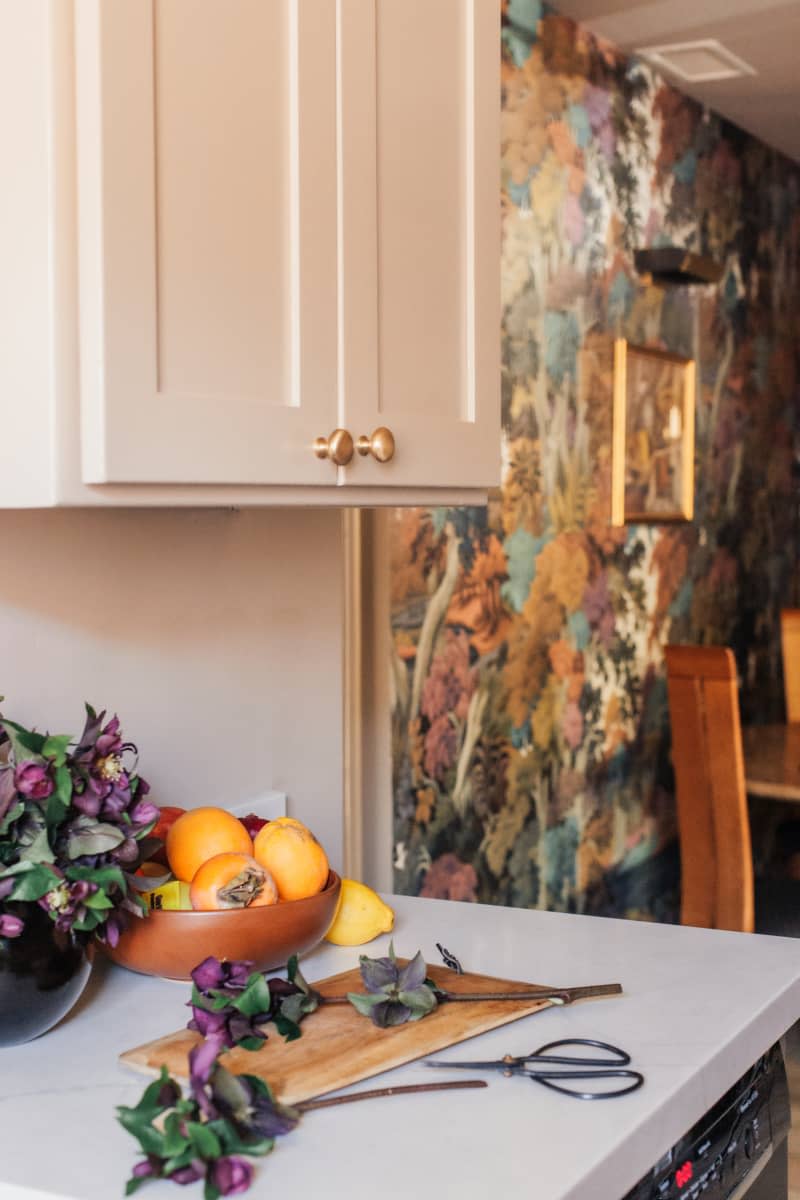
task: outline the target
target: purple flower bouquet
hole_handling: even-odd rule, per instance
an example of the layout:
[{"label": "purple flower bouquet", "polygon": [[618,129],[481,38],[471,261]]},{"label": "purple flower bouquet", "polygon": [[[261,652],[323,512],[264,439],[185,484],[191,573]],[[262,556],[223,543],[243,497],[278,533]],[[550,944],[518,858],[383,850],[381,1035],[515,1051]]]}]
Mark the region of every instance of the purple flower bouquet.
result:
[{"label": "purple flower bouquet", "polygon": [[37,904],[48,914],[59,931],[86,945],[94,937],[115,946],[129,914],[142,915],[143,908],[132,878],[142,859],[142,841],[157,822],[158,808],[146,798],[150,786],[136,772],[136,747],[123,740],[116,715],[104,725],[105,711],[98,714],[87,704],[85,728],[77,741],[70,735],[48,735],[29,730],[0,715],[0,864],[0,937],[16,938],[24,929],[26,905]]}]

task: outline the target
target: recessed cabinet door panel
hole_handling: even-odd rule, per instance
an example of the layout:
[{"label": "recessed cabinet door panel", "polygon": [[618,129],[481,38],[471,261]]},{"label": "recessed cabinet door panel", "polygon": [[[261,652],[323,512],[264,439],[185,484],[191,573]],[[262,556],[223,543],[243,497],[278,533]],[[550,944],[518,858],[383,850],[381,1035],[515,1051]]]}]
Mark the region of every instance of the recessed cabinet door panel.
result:
[{"label": "recessed cabinet door panel", "polygon": [[335,6],[324,0],[78,0],[76,58],[78,97],[83,473],[86,482],[138,483],[333,483],[336,469],[313,456],[313,441],[336,425],[337,363],[336,87]]},{"label": "recessed cabinet door panel", "polygon": [[340,40],[341,120],[343,332],[343,406],[355,437],[388,425],[397,444],[393,461],[381,465],[370,456],[344,469],[349,483],[482,487],[500,484],[499,137],[499,9],[494,0],[341,0]]}]

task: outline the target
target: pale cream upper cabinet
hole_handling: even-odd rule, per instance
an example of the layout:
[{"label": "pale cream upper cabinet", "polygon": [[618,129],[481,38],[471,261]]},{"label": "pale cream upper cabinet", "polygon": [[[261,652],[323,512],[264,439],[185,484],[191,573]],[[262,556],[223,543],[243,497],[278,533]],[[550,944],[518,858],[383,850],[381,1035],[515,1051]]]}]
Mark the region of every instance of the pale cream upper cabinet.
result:
[{"label": "pale cream upper cabinet", "polygon": [[342,410],[354,432],[369,435],[376,426],[390,427],[397,443],[396,459],[382,465],[369,456],[351,473],[356,483],[419,486],[493,486],[499,482],[500,419],[499,310],[499,0],[338,0],[337,44],[339,92],[340,253]]},{"label": "pale cream upper cabinet", "polygon": [[[12,268],[0,304],[10,314],[23,277],[32,269],[40,293],[29,298],[47,345],[34,365],[19,341],[1,372],[6,389],[24,382],[32,401],[20,432],[23,440],[46,434],[49,467],[38,484],[0,480],[0,503],[429,503],[476,499],[499,480],[499,3],[495,0],[69,0],[0,0],[0,67],[6,67],[3,125],[21,161],[16,198],[0,200],[11,223],[0,231]],[[389,463],[357,455],[340,467],[314,453],[314,441],[339,427],[359,438],[382,426],[392,429],[396,452]],[[47,396],[34,396],[36,368]]]}]

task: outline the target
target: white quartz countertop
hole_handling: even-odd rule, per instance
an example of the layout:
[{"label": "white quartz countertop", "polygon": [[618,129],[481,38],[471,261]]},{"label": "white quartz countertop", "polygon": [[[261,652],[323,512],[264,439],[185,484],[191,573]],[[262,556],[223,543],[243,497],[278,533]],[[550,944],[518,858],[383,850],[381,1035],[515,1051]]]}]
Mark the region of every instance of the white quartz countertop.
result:
[{"label": "white quartz countertop", "polygon": [[[800,943],[787,939],[402,897],[385,897],[396,910],[395,950],[406,957],[421,949],[428,962],[438,962],[437,941],[460,957],[465,970],[561,986],[620,981],[625,995],[545,1010],[442,1052],[438,1057],[494,1057],[527,1052],[557,1038],[590,1036],[625,1048],[647,1079],[640,1091],[613,1101],[592,1104],[561,1096],[525,1079],[488,1076],[484,1090],[396,1097],[309,1113],[295,1131],[278,1141],[272,1155],[255,1161],[253,1200],[274,1195],[345,1197],[351,1200],[414,1196],[533,1197],[539,1200],[619,1200],[665,1151],[800,1015]],[[111,1200],[122,1195],[139,1147],[114,1119],[114,1106],[135,1104],[147,1080],[118,1064],[119,1052],[179,1028],[188,1020],[189,985],[138,976],[100,961],[78,1006],[60,1025],[33,1042],[0,1050],[0,1200]],[[359,949],[323,945],[304,959],[303,971],[311,981],[356,965]],[[413,1063],[357,1085],[358,1089],[460,1077]],[[140,1188],[142,1200],[200,1200],[203,1186],[154,1182]],[[388,936],[369,944],[370,957],[387,951]]]}]

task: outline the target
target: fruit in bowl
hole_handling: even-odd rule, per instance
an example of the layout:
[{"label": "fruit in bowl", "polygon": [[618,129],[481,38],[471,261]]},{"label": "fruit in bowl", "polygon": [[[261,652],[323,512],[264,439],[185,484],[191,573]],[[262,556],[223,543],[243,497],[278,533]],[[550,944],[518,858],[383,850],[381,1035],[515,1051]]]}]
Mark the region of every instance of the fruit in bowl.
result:
[{"label": "fruit in bowl", "polygon": [[[330,869],[325,851],[308,828],[290,817],[263,823],[254,843],[245,825],[225,810],[208,807],[186,811],[171,822],[166,833],[166,854],[172,874],[151,891],[142,893],[150,911],[143,919],[132,919],[116,946],[106,950],[114,962],[142,973],[188,981],[192,969],[209,955],[220,959],[252,961],[256,970],[280,969],[292,954],[303,954],[323,939],[336,914],[341,888],[340,876]],[[175,907],[188,901],[192,908]],[[271,836],[262,836],[274,825]]]}]

